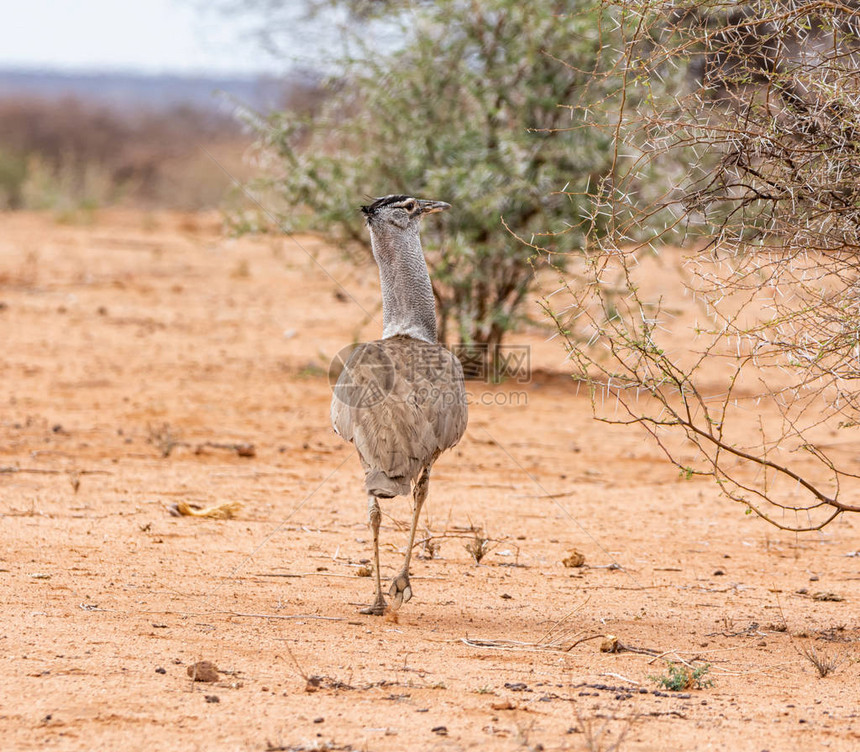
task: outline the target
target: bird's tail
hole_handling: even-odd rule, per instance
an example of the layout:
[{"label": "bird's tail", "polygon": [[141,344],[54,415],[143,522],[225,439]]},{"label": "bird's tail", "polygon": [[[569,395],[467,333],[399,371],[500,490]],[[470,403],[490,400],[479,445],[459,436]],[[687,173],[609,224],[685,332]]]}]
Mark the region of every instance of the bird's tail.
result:
[{"label": "bird's tail", "polygon": [[391,498],[400,495],[408,495],[410,492],[410,479],[402,477],[390,477],[380,470],[375,469],[371,469],[366,472],[365,486],[368,494],[377,498]]}]

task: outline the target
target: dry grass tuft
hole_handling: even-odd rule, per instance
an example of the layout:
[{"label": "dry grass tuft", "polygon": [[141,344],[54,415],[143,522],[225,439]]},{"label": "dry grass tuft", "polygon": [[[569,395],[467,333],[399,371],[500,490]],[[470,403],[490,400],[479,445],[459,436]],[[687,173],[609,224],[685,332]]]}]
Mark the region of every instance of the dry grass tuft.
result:
[{"label": "dry grass tuft", "polygon": [[804,645],[799,648],[799,652],[814,666],[820,678],[824,678],[835,671],[844,662],[844,657],[840,658],[835,657],[824,651],[818,651],[814,645]]},{"label": "dry grass tuft", "polygon": [[172,428],[169,423],[164,423],[159,426],[155,426],[151,424],[147,426],[147,442],[155,447],[163,458],[168,458],[175,448],[181,445],[180,437],[179,433]]},{"label": "dry grass tuft", "polygon": [[481,560],[487,555],[491,549],[493,541],[490,539],[482,537],[478,532],[475,532],[475,537],[463,546],[474,560],[476,564],[480,564]]},{"label": "dry grass tuft", "polygon": [[79,471],[75,469],[72,469],[67,472],[70,484],[72,488],[74,493],[77,494],[79,490],[81,481],[80,479],[81,475]]},{"label": "dry grass tuft", "polygon": [[[603,723],[598,725],[595,718],[586,718],[581,715],[579,709],[575,707],[576,718],[578,725],[574,732],[583,734],[584,748],[590,752],[618,752],[630,730],[639,716],[632,714],[625,718],[618,718],[614,713],[610,716],[603,718]],[[621,721],[621,726],[613,738],[613,731],[611,723]]]}]

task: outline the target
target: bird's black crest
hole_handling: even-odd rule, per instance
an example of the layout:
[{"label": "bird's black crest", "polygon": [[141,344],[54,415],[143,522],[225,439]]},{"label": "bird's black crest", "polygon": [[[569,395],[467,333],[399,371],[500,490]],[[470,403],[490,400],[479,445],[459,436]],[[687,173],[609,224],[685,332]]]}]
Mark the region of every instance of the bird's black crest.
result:
[{"label": "bird's black crest", "polygon": [[361,206],[362,213],[366,216],[370,216],[382,207],[407,200],[411,197],[402,193],[397,195],[391,195],[379,198],[369,205]]}]

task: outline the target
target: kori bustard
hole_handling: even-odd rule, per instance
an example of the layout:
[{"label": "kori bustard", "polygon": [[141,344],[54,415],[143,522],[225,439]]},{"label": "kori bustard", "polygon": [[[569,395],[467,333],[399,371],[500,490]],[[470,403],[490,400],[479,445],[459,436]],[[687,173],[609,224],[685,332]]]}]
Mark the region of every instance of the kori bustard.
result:
[{"label": "kori bustard", "polygon": [[412,597],[409,568],[420,511],[428,493],[431,468],[441,453],[458,443],[467,424],[467,404],[461,363],[451,352],[437,343],[435,300],[420,240],[421,217],[451,208],[444,202],[419,199],[403,195],[388,195],[362,208],[371,237],[373,254],[379,268],[383,311],[383,339],[357,346],[348,357],[335,387],[331,410],[332,426],[340,436],[354,444],[364,470],[370,528],[373,536],[375,601],[361,613],[380,615],[387,608],[382,590],[379,553],[380,499],[412,494],[412,521],[403,566],[392,581],[389,592],[395,610]]}]

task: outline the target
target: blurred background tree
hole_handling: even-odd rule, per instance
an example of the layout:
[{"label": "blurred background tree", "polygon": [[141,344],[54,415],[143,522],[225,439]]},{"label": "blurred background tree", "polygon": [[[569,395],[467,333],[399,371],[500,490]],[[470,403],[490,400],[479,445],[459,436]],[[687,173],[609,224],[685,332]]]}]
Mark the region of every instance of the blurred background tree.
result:
[{"label": "blurred background tree", "polygon": [[[440,222],[428,223],[423,236],[438,303],[441,339],[497,346],[516,321],[533,281],[533,262],[543,259],[505,230],[527,240],[542,236],[556,254],[582,247],[587,229],[588,188],[599,185],[612,167],[609,134],[571,121],[571,111],[563,106],[588,86],[596,102],[603,87],[613,86],[612,76],[594,79],[595,68],[601,64],[598,6],[551,0],[537,2],[440,0],[434,3],[334,3],[352,13],[336,75],[329,82],[330,95],[321,110],[300,118],[293,112],[280,113],[258,123],[266,195],[275,197],[279,222],[289,230],[311,227],[338,237],[345,248],[365,254],[370,248],[357,205],[366,198],[395,192],[448,200],[455,208]],[[388,52],[365,42],[368,19],[385,24]],[[270,3],[258,11],[273,12]]]},{"label": "blurred background tree", "polygon": [[233,116],[190,106],[151,108],[142,105],[128,108],[112,107],[85,98],[16,96],[0,98],[0,209],[49,209],[61,212],[123,204],[152,208],[167,206],[189,210],[219,207],[229,184],[215,165],[199,151],[202,144],[242,175],[241,155],[250,142]]}]

